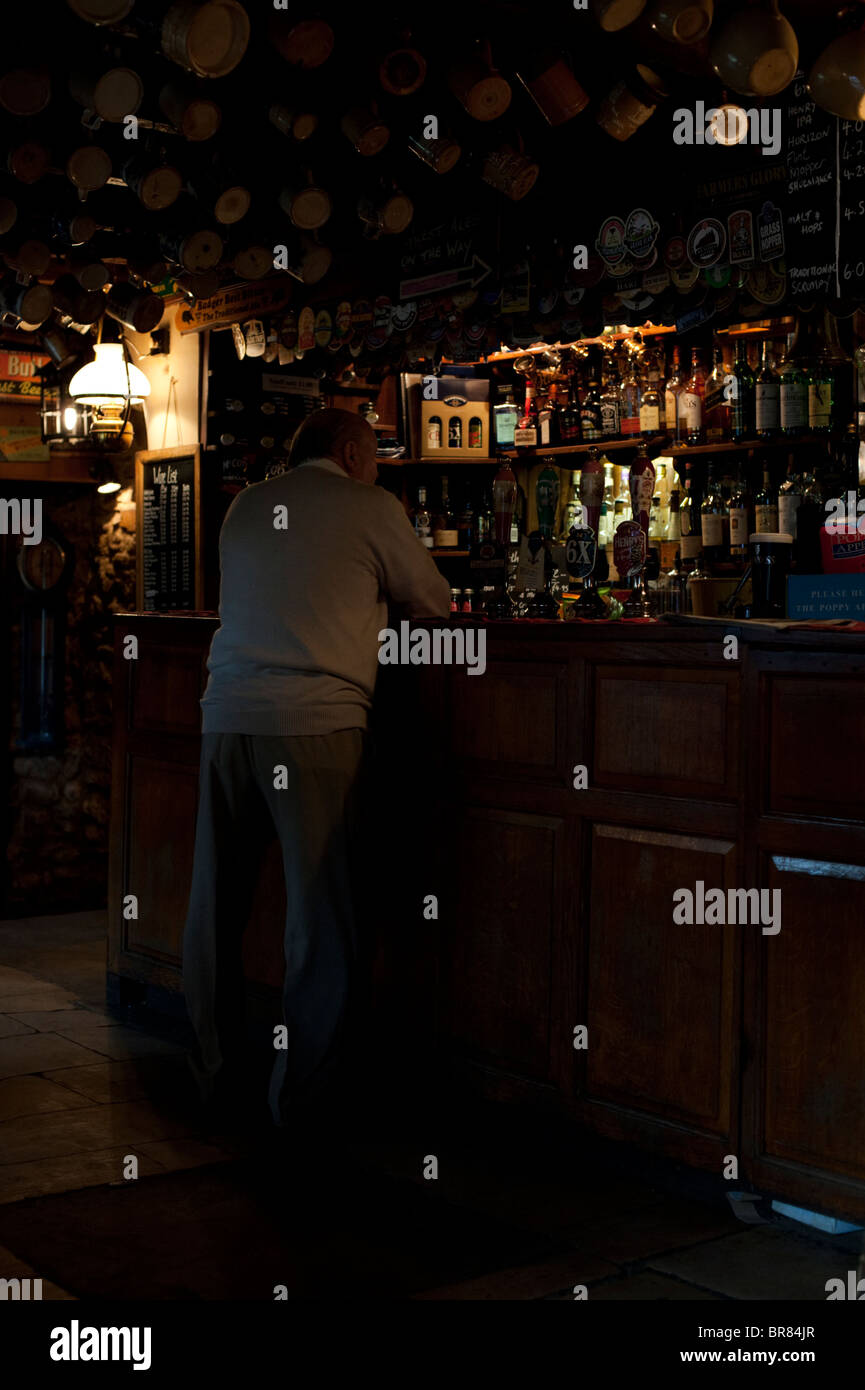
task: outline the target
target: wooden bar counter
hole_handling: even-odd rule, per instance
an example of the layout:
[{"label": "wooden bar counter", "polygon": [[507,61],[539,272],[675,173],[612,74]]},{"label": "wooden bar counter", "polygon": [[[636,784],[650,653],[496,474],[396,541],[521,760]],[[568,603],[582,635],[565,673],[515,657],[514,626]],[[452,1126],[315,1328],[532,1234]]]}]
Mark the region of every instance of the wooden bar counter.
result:
[{"label": "wooden bar counter", "polygon": [[[739,1179],[768,1194],[851,1219],[865,1214],[865,636],[747,624],[489,624],[486,673],[470,677],[464,667],[382,667],[376,714],[384,791],[380,803],[382,953],[379,993],[396,1049],[431,1043],[439,1066],[495,1097],[554,1106],[589,1129],[722,1175],[727,1155],[739,1158]],[[213,616],[117,616],[109,964],[111,998],[180,1011],[180,943],[189,885],[197,793],[200,709]],[[675,925],[672,894],[699,881],[707,887],[781,889],[782,930],[765,935],[760,925]],[[282,870],[271,848],[244,946],[250,991],[269,998],[282,977]],[[423,915],[427,895],[438,898],[438,918]],[[138,638],[137,659],[126,659],[129,635]]]}]

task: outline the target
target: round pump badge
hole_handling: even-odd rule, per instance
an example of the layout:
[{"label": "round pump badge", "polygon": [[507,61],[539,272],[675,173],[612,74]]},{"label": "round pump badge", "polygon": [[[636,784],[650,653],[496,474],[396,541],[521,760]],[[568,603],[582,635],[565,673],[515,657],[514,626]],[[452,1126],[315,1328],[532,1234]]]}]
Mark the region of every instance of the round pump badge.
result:
[{"label": "round pump badge", "polygon": [[323,348],[327,347],[330,342],[332,333],[332,321],[330,313],[325,309],[320,309],[316,316],[314,323],[314,337],[316,345]]},{"label": "round pump badge", "polygon": [[635,259],[644,261],[652,254],[660,228],[649,211],[644,208],[635,208],[628,216],[624,236],[625,244],[631,256]]},{"label": "round pump badge", "polygon": [[726,231],[721,222],[713,218],[704,218],[694,226],[689,235],[687,245],[687,253],[691,263],[701,269],[711,266],[719,261],[724,251],[726,243]]},{"label": "round pump badge", "polygon": [[749,272],[746,283],[746,288],[758,302],[768,305],[774,305],[780,302],[784,298],[786,291],[786,275],[777,271],[774,265],[768,264],[754,268]]},{"label": "round pump badge", "polygon": [[658,296],[670,287],[671,279],[669,270],[664,267],[659,267],[644,271],[642,278],[642,288],[644,292],[653,296]]},{"label": "round pump badge", "polygon": [[305,352],[311,350],[315,344],[315,315],[313,310],[310,306],[306,306],[301,310],[298,320],[298,341],[297,348],[299,352]]},{"label": "round pump badge", "polygon": [[582,579],[592,573],[596,562],[597,548],[594,531],[588,527],[572,527],[569,532],[565,547],[565,562],[568,573],[573,579]]},{"label": "round pump badge", "polygon": [[352,309],[349,301],[341,301],[336,307],[334,321],[334,339],[343,343],[351,334],[352,318]]},{"label": "round pump badge", "polygon": [[728,265],[719,263],[702,271],[703,281],[711,288],[717,290],[723,290],[729,285],[732,277],[732,268]]},{"label": "round pump badge", "polygon": [[400,333],[406,332],[412,328],[418,319],[417,305],[413,300],[405,303],[398,304],[393,306],[391,316],[393,330]]},{"label": "round pump badge", "polygon": [[682,294],[688,293],[697,283],[700,273],[699,268],[689,264],[671,270],[671,278],[674,286]]},{"label": "round pump badge", "polygon": [[673,236],[668,241],[664,250],[664,262],[670,271],[678,270],[687,264],[687,248],[685,239],[680,236]]}]

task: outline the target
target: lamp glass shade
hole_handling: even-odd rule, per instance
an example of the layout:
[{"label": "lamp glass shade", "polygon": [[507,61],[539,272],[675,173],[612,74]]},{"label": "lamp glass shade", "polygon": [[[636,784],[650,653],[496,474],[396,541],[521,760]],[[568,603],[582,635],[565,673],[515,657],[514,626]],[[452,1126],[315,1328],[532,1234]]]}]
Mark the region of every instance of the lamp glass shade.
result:
[{"label": "lamp glass shade", "polygon": [[123,345],[118,343],[99,343],[94,345],[94,360],[83,367],[72,377],[69,387],[69,394],[76,401],[93,406],[110,405],[126,401],[128,396],[131,404],[137,404],[150,394],[150,384],[141,370],[125,360]]}]

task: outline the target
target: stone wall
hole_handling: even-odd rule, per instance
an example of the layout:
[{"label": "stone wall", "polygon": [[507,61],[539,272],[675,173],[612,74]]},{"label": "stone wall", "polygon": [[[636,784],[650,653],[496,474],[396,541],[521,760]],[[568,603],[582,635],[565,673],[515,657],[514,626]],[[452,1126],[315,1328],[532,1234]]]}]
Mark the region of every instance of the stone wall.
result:
[{"label": "stone wall", "polygon": [[[42,490],[44,526],[53,525],[75,549],[74,571],[67,595],[67,627],[65,649],[65,736],[63,746],[53,755],[33,755],[12,749],[12,775],[3,915],[10,916],[105,906],[107,891],[111,758],[112,613],[135,607],[135,522],[131,459],[117,471],[123,488],[116,494],[100,495],[94,487],[49,485]],[[12,740],[19,730],[20,625],[13,628]]]}]

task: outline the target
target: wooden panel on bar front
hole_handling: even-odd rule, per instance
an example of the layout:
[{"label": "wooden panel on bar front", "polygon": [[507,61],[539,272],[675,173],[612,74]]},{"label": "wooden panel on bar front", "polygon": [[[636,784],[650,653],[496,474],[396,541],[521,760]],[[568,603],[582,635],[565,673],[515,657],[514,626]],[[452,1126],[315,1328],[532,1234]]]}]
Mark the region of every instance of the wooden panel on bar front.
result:
[{"label": "wooden panel on bar front", "polygon": [[596,824],[592,836],[590,935],[587,1021],[586,1099],[661,1117],[704,1132],[729,1135],[733,1123],[734,980],[737,928],[719,925],[678,925],[673,922],[673,892],[702,880],[706,889],[733,886],[735,847],[727,841]]},{"label": "wooden panel on bar front", "polygon": [[865,866],[772,856],[767,877],[770,888],[781,891],[781,932],[762,938],[762,972],[765,990],[764,1035],[760,1046],[762,1065],[757,1068],[763,1090],[763,1156],[860,1179],[865,1178],[865,919]]},{"label": "wooden panel on bar front", "polygon": [[562,854],[563,822],[556,818],[489,809],[468,809],[450,822],[448,875],[453,890],[443,895],[440,905],[441,975],[440,1025],[449,1048],[536,1080],[547,1080],[550,1072],[551,978],[561,890],[566,870]]},{"label": "wooden panel on bar front", "polygon": [[509,773],[524,768],[536,775],[541,771],[555,774],[559,765],[564,729],[567,664],[497,661],[481,675],[471,676],[461,669],[452,671],[450,689],[451,733],[450,751],[456,759],[493,764],[498,772],[506,768]]},{"label": "wooden panel on bar front", "polygon": [[738,671],[599,665],[595,670],[593,707],[595,723],[594,758],[590,781],[597,786],[718,800],[734,800],[738,789],[739,681]]},{"label": "wooden panel on bar front", "polygon": [[762,808],[772,813],[865,820],[865,705],[862,676],[807,676],[786,675],[768,675],[770,707],[768,753],[768,804]]},{"label": "wooden panel on bar front", "polygon": [[140,732],[183,734],[197,739],[200,730],[203,659],[200,645],[161,644],[145,632],[139,639],[140,659],[133,663],[130,715],[131,727]]},{"label": "wooden panel on bar front", "polygon": [[185,920],[191,875],[198,788],[198,767],[157,758],[129,756],[127,766],[128,821],[125,826],[125,892],[138,898],[138,918],[125,923],[124,950],[179,967],[183,924]]}]

